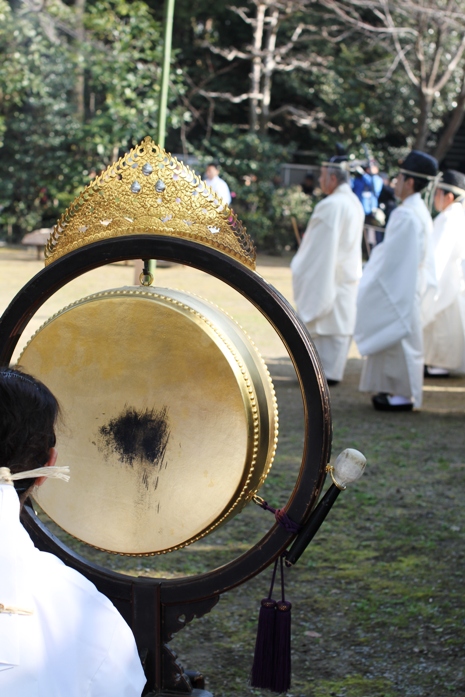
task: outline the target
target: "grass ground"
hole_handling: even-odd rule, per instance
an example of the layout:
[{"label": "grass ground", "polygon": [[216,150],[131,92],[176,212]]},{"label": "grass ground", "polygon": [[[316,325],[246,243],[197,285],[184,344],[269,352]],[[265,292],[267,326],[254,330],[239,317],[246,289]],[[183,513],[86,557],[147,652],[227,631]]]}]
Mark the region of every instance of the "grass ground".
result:
[{"label": "grass ground", "polygon": [[[459,376],[446,380],[428,380],[422,412],[386,415],[372,410],[368,397],[356,391],[362,362],[353,346],[344,382],[331,390],[335,457],[344,447],[356,447],[366,454],[369,466],[363,478],[339,498],[325,524],[299,562],[287,575],[287,593],[293,605],[292,697],[428,697],[465,696],[465,604],[463,586],[465,563],[465,524],[463,508],[465,485],[465,377]],[[268,696],[269,692],[252,689],[248,684],[259,603],[268,590],[269,574],[265,573],[223,597],[211,614],[190,624],[176,636],[173,645],[185,667],[202,670],[208,679],[207,687],[218,697]],[[276,388],[280,412],[280,440],[276,461],[262,493],[271,505],[282,507],[298,471],[302,448],[302,413],[299,387],[284,347],[259,314],[243,299],[208,275],[180,266],[157,270],[157,285],[184,288],[215,300],[246,328],[267,360]],[[148,558],[114,557],[86,548],[86,556],[132,575],[171,576],[193,574],[218,566],[247,549],[271,524],[265,513],[251,505],[230,523],[196,544],[174,554]],[[114,264],[81,277],[51,299],[31,322],[27,337],[54,311],[78,298],[95,291],[132,284],[132,267]],[[0,313],[19,288],[42,267],[31,251],[0,249]],[[288,260],[259,258],[259,272],[288,298],[292,297]]]}]

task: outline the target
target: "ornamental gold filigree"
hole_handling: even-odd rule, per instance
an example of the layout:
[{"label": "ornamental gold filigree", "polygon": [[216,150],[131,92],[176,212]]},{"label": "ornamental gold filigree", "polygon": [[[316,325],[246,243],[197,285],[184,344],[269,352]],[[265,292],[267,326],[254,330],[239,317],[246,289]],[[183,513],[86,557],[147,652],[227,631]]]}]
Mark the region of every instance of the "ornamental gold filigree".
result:
[{"label": "ornamental gold filigree", "polygon": [[244,227],[233,212],[201,178],[188,167],[158,146],[150,137],[146,137],[141,143],[105,170],[86,187],[55,225],[45,251],[45,265],[49,264],[68,253],[86,245],[106,239],[135,234],[151,234],[171,236],[195,241],[216,249],[255,269],[256,253],[252,242]]}]

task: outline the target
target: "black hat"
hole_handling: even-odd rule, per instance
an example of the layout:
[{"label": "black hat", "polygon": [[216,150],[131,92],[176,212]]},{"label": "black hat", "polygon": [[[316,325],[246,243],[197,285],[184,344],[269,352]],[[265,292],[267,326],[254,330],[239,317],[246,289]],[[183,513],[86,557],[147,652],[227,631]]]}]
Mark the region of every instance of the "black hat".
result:
[{"label": "black hat", "polygon": [[429,179],[433,179],[436,177],[438,170],[438,163],[436,159],[429,154],[416,150],[412,150],[401,164],[401,172],[414,177]]},{"label": "black hat", "polygon": [[465,174],[454,170],[446,170],[442,175],[440,182],[438,184],[438,188],[454,193],[457,196],[461,196],[465,195]]},{"label": "black hat", "polygon": [[348,157],[345,155],[334,155],[336,156],[332,156],[329,161],[331,163],[338,164],[348,161]]},{"label": "black hat", "polygon": [[331,167],[340,169],[344,171],[349,172],[350,168],[348,157],[344,155],[337,155],[330,158],[330,159],[321,163],[321,167]]}]

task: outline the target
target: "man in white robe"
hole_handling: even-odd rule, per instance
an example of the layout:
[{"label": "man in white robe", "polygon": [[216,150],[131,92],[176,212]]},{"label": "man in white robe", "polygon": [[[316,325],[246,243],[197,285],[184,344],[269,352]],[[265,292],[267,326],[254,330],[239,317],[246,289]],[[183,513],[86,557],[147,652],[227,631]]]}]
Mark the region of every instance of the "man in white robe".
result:
[{"label": "man in white robe", "polygon": [[431,241],[432,219],[420,193],[437,174],[437,160],[421,151],[411,151],[402,164],[395,187],[395,193],[402,203],[391,213],[383,242],[375,247],[366,266],[360,283],[357,304],[357,319],[354,336],[361,354],[365,356],[359,390],[378,393],[372,397],[373,408],[384,411],[409,411],[414,407],[419,408],[422,402],[423,364],[422,308],[428,305],[436,287]]},{"label": "man in white robe", "polygon": [[357,288],[362,269],[361,247],[364,219],[364,211],[360,202],[350,188],[348,163],[336,157],[322,165],[319,184],[326,197],[316,205],[297,253],[291,263],[294,296],[298,314],[305,323],[322,362],[328,384],[333,385],[342,380],[355,323]]},{"label": "man in white robe", "polygon": [[434,220],[433,229],[433,245],[438,286],[430,314],[434,315],[433,320],[424,327],[425,363],[425,377],[447,376],[451,370],[465,371],[465,191],[465,175],[452,169],[444,172],[435,192],[434,205],[439,214]]},{"label": "man in white robe", "polygon": [[[56,400],[42,383],[18,371],[0,368],[0,693],[1,697],[139,697],[146,681],[131,630],[113,604],[82,575],[64,564],[55,555],[39,551],[19,521],[20,503],[18,491],[23,499],[32,489],[30,482],[40,485],[44,476],[67,477],[55,464],[57,452],[54,448],[54,424],[57,413]],[[40,463],[45,471],[37,478]]]},{"label": "man in white robe", "polygon": [[219,176],[219,166],[215,163],[211,163],[207,165],[205,173],[205,181],[208,186],[210,186],[224,203],[229,206],[231,202],[231,195],[229,187],[225,180]]}]

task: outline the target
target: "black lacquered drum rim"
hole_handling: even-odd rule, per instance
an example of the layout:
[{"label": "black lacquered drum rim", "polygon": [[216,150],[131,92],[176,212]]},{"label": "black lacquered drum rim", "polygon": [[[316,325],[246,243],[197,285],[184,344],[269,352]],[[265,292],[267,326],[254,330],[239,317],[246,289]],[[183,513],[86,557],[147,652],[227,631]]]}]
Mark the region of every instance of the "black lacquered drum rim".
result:
[{"label": "black lacquered drum rim", "polygon": [[[258,308],[282,339],[293,362],[300,384],[304,408],[305,428],[304,447],[300,472],[286,507],[288,516],[298,524],[305,521],[314,505],[323,484],[326,464],[330,458],[331,426],[330,407],[328,390],[320,362],[305,327],[296,315],[288,301],[259,275],[227,255],[198,243],[170,237],[150,235],[135,235],[106,240],[83,247],[54,262],[42,270],[20,290],[0,319],[0,365],[8,364],[18,341],[29,321],[44,302],[62,287],[75,278],[91,270],[107,264],[128,259],[155,258],[185,264],[215,276],[239,292]],[[293,536],[275,523],[262,539],[244,554],[221,567],[200,575],[176,579],[156,579],[162,586],[162,600],[166,603],[187,602],[216,595],[242,583],[262,571],[287,547]],[[77,555],[56,539],[27,507],[22,520],[38,545],[56,553],[66,563],[82,572],[104,592],[107,584],[120,586],[122,595],[126,595],[126,588],[134,583],[134,579],[99,567]],[[147,583],[150,579],[140,579],[141,583]]]}]

